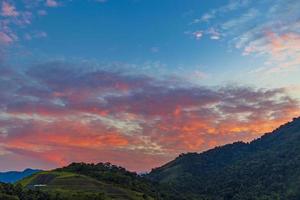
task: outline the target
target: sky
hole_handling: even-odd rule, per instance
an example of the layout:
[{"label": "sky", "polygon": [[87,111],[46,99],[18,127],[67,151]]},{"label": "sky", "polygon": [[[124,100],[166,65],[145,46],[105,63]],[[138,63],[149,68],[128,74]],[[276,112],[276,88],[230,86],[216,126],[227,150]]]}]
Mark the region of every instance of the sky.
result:
[{"label": "sky", "polygon": [[66,165],[72,162],[108,162],[123,166],[132,171],[146,172],[175,158],[182,153],[193,152],[201,152],[214,147],[237,141],[248,142],[270,131],[300,115],[300,0],[294,0],[86,0],[0,0],[0,171],[19,170],[26,168],[50,169]]}]

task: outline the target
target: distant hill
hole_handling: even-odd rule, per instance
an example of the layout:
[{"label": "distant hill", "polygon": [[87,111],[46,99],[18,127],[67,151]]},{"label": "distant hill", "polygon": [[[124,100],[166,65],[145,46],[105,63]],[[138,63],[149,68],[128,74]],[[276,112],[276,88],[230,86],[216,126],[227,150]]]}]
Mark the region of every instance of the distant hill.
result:
[{"label": "distant hill", "polygon": [[149,181],[135,173],[130,172],[121,167],[116,166],[108,163],[91,164],[79,163],[74,163],[66,167],[49,171],[44,171],[28,177],[19,182],[24,187],[30,189],[39,189],[52,195],[57,194],[63,199],[73,200],[78,199],[78,200],[91,199],[103,199],[108,200],[112,199],[129,200],[153,200],[156,194],[155,189]]},{"label": "distant hill", "polygon": [[220,147],[201,153],[193,153],[183,154],[174,160],[159,168],[152,170],[148,177],[150,179],[158,182],[166,200],[252,200],[300,200],[300,118],[296,118],[291,122],[284,125],[275,130],[271,133],[266,134],[260,138],[249,143],[238,142]]},{"label": "distant hill", "polygon": [[20,180],[37,172],[39,172],[42,170],[32,169],[26,169],[23,171],[14,171],[4,172],[0,172],[0,182],[7,183],[14,183]]}]

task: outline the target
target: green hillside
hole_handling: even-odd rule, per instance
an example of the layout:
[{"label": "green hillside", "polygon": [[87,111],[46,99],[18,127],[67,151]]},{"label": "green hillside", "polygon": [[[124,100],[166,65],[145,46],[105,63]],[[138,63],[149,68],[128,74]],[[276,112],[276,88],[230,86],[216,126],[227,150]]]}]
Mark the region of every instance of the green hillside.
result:
[{"label": "green hillside", "polygon": [[46,171],[38,173],[26,178],[19,182],[24,187],[28,189],[40,190],[57,198],[68,199],[109,199],[132,200],[138,200],[153,199],[155,192],[151,184],[147,181],[137,175],[137,174],[129,172],[122,168],[108,164],[103,164],[101,163],[96,165],[92,164],[74,163],[67,167],[50,171]]}]

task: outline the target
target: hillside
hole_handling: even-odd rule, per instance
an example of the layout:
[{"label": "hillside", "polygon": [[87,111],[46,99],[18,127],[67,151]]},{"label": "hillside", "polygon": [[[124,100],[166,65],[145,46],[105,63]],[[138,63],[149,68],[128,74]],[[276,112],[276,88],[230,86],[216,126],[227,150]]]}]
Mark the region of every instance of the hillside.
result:
[{"label": "hillside", "polygon": [[300,119],[298,118],[282,126],[271,133],[266,134],[260,138],[249,143],[244,143],[240,142],[220,147],[201,153],[192,153],[184,154],[163,166],[153,170],[148,176],[149,179],[156,181],[160,183],[161,190],[164,194],[164,199],[181,200],[185,199],[210,200],[249,199],[266,200],[287,199],[292,200],[300,199]]},{"label": "hillside", "polygon": [[7,183],[15,183],[15,182],[20,180],[35,173],[39,172],[42,170],[30,169],[25,169],[25,170],[21,172],[17,171],[1,172],[0,173],[0,182]]},{"label": "hillside", "polygon": [[88,199],[103,199],[138,200],[142,200],[146,199],[151,200],[155,195],[155,191],[150,183],[136,174],[127,171],[123,168],[112,165],[108,163],[104,164],[101,163],[97,164],[74,163],[63,168],[38,173],[26,178],[19,182],[24,187],[30,189],[40,189],[45,192],[52,195],[58,196],[62,199],[81,199],[79,200]]}]

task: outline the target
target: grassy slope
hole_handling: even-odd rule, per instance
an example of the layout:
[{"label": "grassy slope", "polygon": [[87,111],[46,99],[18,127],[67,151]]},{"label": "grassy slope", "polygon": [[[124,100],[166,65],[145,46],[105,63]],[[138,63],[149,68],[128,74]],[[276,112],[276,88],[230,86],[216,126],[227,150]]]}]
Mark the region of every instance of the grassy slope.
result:
[{"label": "grassy slope", "polygon": [[[86,195],[91,194],[98,194],[96,193],[102,194],[108,199],[143,200],[143,194],[120,187],[112,184],[108,184],[97,180],[87,176],[68,172],[45,171],[33,175],[28,177],[24,179],[19,182],[23,187],[31,188],[38,184],[46,185],[46,187],[41,187],[43,190],[54,193],[59,193],[63,196],[69,196],[75,193],[82,193]],[[152,198],[148,198],[149,200]]]}]

